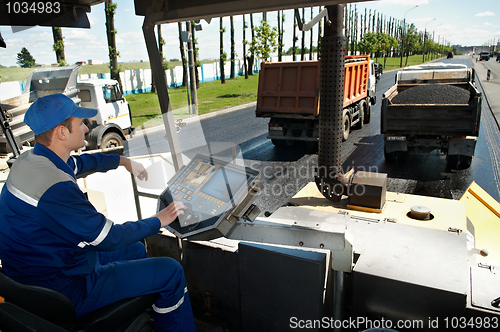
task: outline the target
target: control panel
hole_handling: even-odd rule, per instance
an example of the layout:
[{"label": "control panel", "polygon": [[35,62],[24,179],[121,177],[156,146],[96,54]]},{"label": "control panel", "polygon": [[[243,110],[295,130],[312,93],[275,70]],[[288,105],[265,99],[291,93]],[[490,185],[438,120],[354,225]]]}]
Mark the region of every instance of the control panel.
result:
[{"label": "control panel", "polygon": [[196,155],[187,166],[180,170],[170,181],[169,185],[161,195],[158,204],[158,211],[174,201],[183,202],[186,207],[185,214],[180,216],[166,228],[177,236],[184,238],[216,228],[223,220],[230,221],[230,215],[242,204],[248,205],[249,197],[255,200],[259,190],[254,189],[261,183],[257,179],[260,173],[245,167],[200,155]]}]

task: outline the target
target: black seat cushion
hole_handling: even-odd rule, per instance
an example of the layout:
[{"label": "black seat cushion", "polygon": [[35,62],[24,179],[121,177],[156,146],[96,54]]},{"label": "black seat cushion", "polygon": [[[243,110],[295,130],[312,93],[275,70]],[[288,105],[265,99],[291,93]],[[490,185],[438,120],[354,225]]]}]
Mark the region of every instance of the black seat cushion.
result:
[{"label": "black seat cushion", "polygon": [[13,280],[6,276],[0,267],[0,294],[6,301],[19,307],[54,324],[68,329],[73,326],[75,319],[75,311],[72,302],[63,294],[53,290],[41,287],[21,284]]},{"label": "black seat cushion", "polygon": [[116,330],[121,325],[127,326],[130,323],[139,315],[147,309],[151,307],[156,300],[159,294],[155,293],[119,301],[108,305],[78,319],[75,326],[77,330],[83,330],[87,332],[110,331]]},{"label": "black seat cushion", "polygon": [[130,323],[139,315],[152,306],[159,294],[150,294],[123,300],[110,304],[80,318],[75,321],[75,311],[72,302],[63,294],[47,288],[22,284],[15,281],[6,276],[0,267],[0,295],[7,302],[25,310],[30,313],[67,330],[83,330],[88,332],[105,331],[115,331],[118,327]]}]

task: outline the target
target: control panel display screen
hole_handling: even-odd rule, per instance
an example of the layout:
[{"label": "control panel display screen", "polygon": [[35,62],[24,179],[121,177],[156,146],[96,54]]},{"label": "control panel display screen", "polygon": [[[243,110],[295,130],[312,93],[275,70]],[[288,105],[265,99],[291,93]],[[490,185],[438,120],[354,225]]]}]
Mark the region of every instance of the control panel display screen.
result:
[{"label": "control panel display screen", "polygon": [[176,174],[168,188],[161,195],[161,208],[174,201],[182,201],[186,206],[185,214],[178,217],[169,227],[181,234],[190,233],[197,230],[215,225],[230,209],[234,208],[247,193],[249,186],[259,173],[244,167],[210,158],[208,158],[197,154],[192,160],[182,171]]}]

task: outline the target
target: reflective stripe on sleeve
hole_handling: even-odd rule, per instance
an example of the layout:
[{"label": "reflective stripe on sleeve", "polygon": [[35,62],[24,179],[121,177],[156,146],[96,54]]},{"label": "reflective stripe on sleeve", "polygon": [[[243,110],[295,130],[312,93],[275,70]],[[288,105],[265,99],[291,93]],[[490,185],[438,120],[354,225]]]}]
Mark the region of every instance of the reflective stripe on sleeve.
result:
[{"label": "reflective stripe on sleeve", "polygon": [[74,163],[74,168],[73,170],[75,175],[77,174],[78,170],[77,162],[75,157],[73,156],[71,156],[72,159]]},{"label": "reflective stripe on sleeve", "polygon": [[97,238],[93,241],[89,243],[84,241],[80,242],[77,247],[83,248],[87,245],[97,246],[98,245],[105,239],[109,232],[113,224],[113,222],[109,219],[107,219],[106,223]]},{"label": "reflective stripe on sleeve", "polygon": [[185,287],[183,296],[181,298],[175,305],[170,307],[165,308],[161,308],[155,307],[157,306],[153,304],[153,310],[158,313],[163,314],[169,313],[177,309],[183,304],[185,295],[188,292],[187,287]]},{"label": "reflective stripe on sleeve", "polygon": [[35,207],[37,207],[39,201],[29,196],[20,190],[15,187],[11,182],[12,181],[7,181],[6,186],[7,184],[7,189],[16,197],[22,201],[26,203]]}]

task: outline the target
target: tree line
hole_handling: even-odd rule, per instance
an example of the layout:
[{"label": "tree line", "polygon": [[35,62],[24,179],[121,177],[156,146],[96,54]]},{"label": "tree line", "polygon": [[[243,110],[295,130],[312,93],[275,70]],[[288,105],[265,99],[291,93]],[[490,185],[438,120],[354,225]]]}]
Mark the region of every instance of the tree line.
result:
[{"label": "tree line", "polygon": [[[438,36],[438,40],[436,43],[434,34],[427,31],[418,31],[413,23],[409,24],[403,20],[399,20],[392,17],[388,17],[380,12],[365,9],[364,14],[358,11],[356,5],[349,4],[344,11],[344,19],[345,35],[347,39],[347,51],[352,54],[360,53],[373,55],[377,61],[379,57],[384,57],[384,68],[386,57],[401,57],[400,67],[406,66],[410,55],[421,54],[423,58],[427,57],[432,59],[439,54],[444,54],[453,51],[448,42]],[[403,58],[405,58],[405,62],[403,65]]]},{"label": "tree line", "polygon": [[[421,54],[424,61],[435,58],[442,54],[453,51],[448,42],[438,36],[438,42],[435,41],[434,32],[418,31],[413,23],[409,24],[403,20],[388,17],[379,11],[365,9],[364,13],[359,11],[356,5],[348,4],[344,10],[344,34],[346,38],[346,54],[371,54],[377,62],[379,58],[383,58],[383,66],[385,67],[387,57],[400,57],[400,67],[406,66],[410,55]],[[254,26],[254,14],[248,14],[243,16],[243,58],[245,66],[245,76],[251,75],[254,61],[256,57],[262,61],[267,61],[272,53],[277,54],[278,61],[282,61],[282,55],[292,55],[293,61],[305,61],[305,54],[309,54],[311,60],[313,52],[320,56],[320,47],[322,32],[322,21],[307,32],[298,30],[298,18],[305,24],[307,14],[311,21],[323,8],[319,7],[302,8],[300,18],[294,17],[294,21],[292,33],[292,46],[285,51],[283,40],[285,16],[283,11],[277,11],[276,27],[271,27],[267,19],[267,13],[262,13],[262,19],[260,25]],[[223,35],[225,31],[220,17],[220,60],[221,82],[225,83],[224,70],[224,64],[227,58],[223,45]],[[250,19],[251,39],[246,41],[247,15]],[[234,51],[231,55],[231,68],[234,68]],[[310,44],[306,46],[306,33],[310,34],[309,40]],[[231,33],[231,45],[234,46],[234,34]],[[316,42],[313,46],[313,36],[316,32]],[[244,46],[249,46],[247,51]],[[233,72],[230,77],[234,78]]]}]

